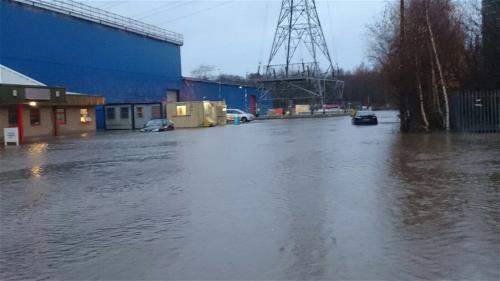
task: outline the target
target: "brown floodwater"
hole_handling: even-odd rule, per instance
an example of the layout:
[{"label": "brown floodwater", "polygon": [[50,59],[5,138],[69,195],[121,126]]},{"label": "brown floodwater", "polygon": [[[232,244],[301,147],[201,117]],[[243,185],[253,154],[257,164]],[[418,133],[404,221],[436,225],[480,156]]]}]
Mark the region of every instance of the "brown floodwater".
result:
[{"label": "brown floodwater", "polygon": [[240,279],[347,279],[354,280],[393,279],[445,279],[500,280],[500,135],[464,134],[399,134],[395,112],[378,112],[380,125],[367,127],[352,126],[348,117],[317,119],[257,121],[249,124],[163,133],[109,132],[78,138],[69,138],[0,150],[0,280],[49,279],[79,280]]}]

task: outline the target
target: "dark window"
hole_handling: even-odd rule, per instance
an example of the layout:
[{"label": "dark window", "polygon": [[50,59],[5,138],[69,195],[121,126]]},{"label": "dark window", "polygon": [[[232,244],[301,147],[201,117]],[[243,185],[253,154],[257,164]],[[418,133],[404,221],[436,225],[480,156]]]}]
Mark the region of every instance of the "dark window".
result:
[{"label": "dark window", "polygon": [[30,124],[33,126],[37,126],[41,124],[40,114],[40,110],[37,108],[31,108],[30,111]]},{"label": "dark window", "polygon": [[143,107],[136,107],[137,118],[143,118]]},{"label": "dark window", "polygon": [[18,117],[17,108],[13,107],[12,107],[8,109],[8,118],[9,126],[17,126],[18,124]]},{"label": "dark window", "polygon": [[66,112],[64,108],[57,108],[56,111],[56,120],[57,124],[66,124]]},{"label": "dark window", "polygon": [[106,112],[107,116],[107,119],[115,119],[116,117],[115,112],[115,108],[109,107],[111,108],[107,108]]},{"label": "dark window", "polygon": [[129,107],[121,107],[120,110],[120,118],[123,119],[129,119]]}]

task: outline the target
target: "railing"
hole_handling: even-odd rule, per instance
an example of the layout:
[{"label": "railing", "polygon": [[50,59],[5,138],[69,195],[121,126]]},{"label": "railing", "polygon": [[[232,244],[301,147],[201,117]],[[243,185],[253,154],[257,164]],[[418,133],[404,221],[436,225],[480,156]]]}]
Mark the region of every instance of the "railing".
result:
[{"label": "railing", "polygon": [[288,78],[309,77],[317,77],[323,75],[322,73],[319,73],[317,64],[313,62],[309,62],[305,63],[292,63],[288,65],[288,70],[286,65],[270,65],[266,66],[264,77],[266,79],[278,79],[282,78],[284,79]]},{"label": "railing", "polygon": [[152,25],[148,24],[126,17],[78,2],[70,0],[53,0],[49,1],[45,0],[10,0],[12,1],[21,3],[68,15],[90,21],[117,28],[149,37],[179,45],[183,45],[183,35]]},{"label": "railing", "polygon": [[465,132],[488,133],[500,133],[500,91],[471,91],[467,92],[463,92],[455,93],[451,96],[450,113],[452,130]]}]

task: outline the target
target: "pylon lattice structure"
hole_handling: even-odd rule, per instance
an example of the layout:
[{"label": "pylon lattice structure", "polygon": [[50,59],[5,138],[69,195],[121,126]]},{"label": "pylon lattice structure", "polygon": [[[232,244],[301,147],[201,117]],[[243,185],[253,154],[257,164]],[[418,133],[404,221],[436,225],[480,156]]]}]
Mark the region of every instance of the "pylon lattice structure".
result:
[{"label": "pylon lattice structure", "polygon": [[[286,101],[287,106],[292,106],[294,100],[303,100],[302,103],[317,104],[324,105],[326,99],[333,100],[342,98],[344,82],[336,79],[331,55],[328,49],[314,0],[282,0],[281,10],[268,62],[261,77],[262,87],[266,89],[265,93],[273,92],[274,100]],[[297,54],[297,50],[308,50],[304,53]]]}]

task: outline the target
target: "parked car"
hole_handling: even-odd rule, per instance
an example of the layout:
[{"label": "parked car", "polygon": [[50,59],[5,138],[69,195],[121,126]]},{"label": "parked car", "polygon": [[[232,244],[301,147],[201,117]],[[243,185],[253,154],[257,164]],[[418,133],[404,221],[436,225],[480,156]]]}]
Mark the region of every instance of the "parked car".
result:
[{"label": "parked car", "polygon": [[226,113],[227,115],[227,120],[232,121],[234,121],[235,118],[239,118],[241,122],[249,122],[255,120],[255,116],[254,115],[243,111],[238,109],[227,109]]},{"label": "parked car", "polygon": [[153,119],[149,121],[148,121],[140,131],[143,132],[155,132],[166,131],[170,131],[175,129],[174,123],[167,119]]},{"label": "parked car", "polygon": [[370,111],[358,111],[354,116],[352,119],[353,124],[356,125],[376,125],[378,124],[378,120],[377,117],[374,112]]}]

